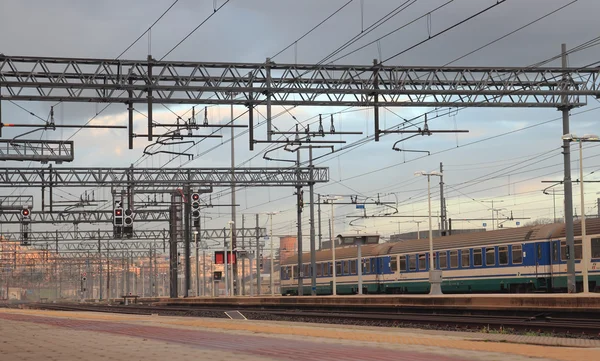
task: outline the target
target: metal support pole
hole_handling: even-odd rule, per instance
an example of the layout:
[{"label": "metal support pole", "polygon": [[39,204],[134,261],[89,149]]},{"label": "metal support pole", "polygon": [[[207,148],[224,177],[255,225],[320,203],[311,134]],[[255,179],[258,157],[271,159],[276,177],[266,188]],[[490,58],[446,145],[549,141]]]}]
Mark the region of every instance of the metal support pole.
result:
[{"label": "metal support pole", "polygon": [[331,211],[330,232],[330,238],[332,250],[332,260],[333,268],[332,266],[333,284],[332,291],[334,296],[337,295],[337,284],[336,275],[337,271],[336,262],[336,246],[334,228],[334,202],[332,199],[331,207]]},{"label": "metal support pole", "polygon": [[[235,154],[234,131],[235,127],[231,127],[231,177],[232,181],[231,186],[231,219],[233,223],[231,225],[231,248],[237,253],[237,245],[235,232],[236,228],[236,204],[235,181]],[[236,293],[241,295],[238,281],[238,275],[237,258],[236,262],[231,264],[232,272],[233,277],[232,278],[231,283],[234,284],[234,279],[236,287],[232,287],[231,291],[231,295],[235,295]],[[233,109],[233,102],[230,108],[231,125],[233,125],[234,116]],[[231,100],[233,101],[234,93],[231,93]]]},{"label": "metal support pole", "polygon": [[273,234],[273,213],[269,213],[270,219],[270,233],[269,237],[270,243],[270,289],[271,295],[273,298],[274,294],[274,255]]},{"label": "metal support pole", "polygon": [[235,223],[232,221],[230,224],[230,233],[231,231],[230,238],[230,252],[231,262],[232,260],[230,267],[231,271],[230,278],[230,292],[231,296],[235,296],[236,295],[234,283],[234,267],[235,263],[232,261],[234,260],[233,253],[234,231],[234,227]]},{"label": "metal support pole", "polygon": [[198,241],[197,237],[198,235],[198,231],[194,232],[195,250],[195,259],[196,287],[196,297],[200,296],[200,291],[199,270],[199,254]]},{"label": "metal support pole", "polygon": [[147,70],[148,84],[148,89],[147,93],[148,107],[147,111],[148,115],[148,140],[150,141],[154,140],[152,135],[153,133],[152,120],[153,122],[152,109],[153,105],[152,104],[153,101],[152,96],[152,87],[151,89],[152,83],[152,56],[150,54],[147,58],[148,62]]},{"label": "metal support pole", "polygon": [[203,273],[202,271],[203,276],[202,283],[202,296],[206,296],[206,264],[205,250],[203,246],[203,250],[202,255],[203,256],[202,261],[202,267]]},{"label": "metal support pole", "polygon": [[[443,175],[441,175],[440,178],[440,184],[439,182],[440,188],[440,218],[441,216],[440,223],[440,236],[445,236],[446,234],[446,212],[445,207],[444,188]],[[440,162],[440,174],[443,174],[443,164],[444,163]]]},{"label": "metal support pole", "polygon": [[[242,249],[244,252],[244,257],[242,257],[242,272],[241,285],[242,295],[246,295],[246,287],[245,276],[246,278],[245,270],[247,254],[245,246],[245,237],[243,231],[242,234]],[[246,229],[245,228],[245,218],[243,213],[242,215],[242,230]]]},{"label": "metal support pole", "polygon": [[428,207],[429,213],[428,217],[429,227],[429,247],[430,273],[430,295],[437,295],[442,294],[441,287],[441,283],[435,280],[437,273],[441,273],[441,270],[436,270],[435,263],[433,247],[432,217],[431,204],[431,184],[430,177],[429,173],[427,176],[428,186]]},{"label": "metal support pole", "polygon": [[[184,255],[185,259],[184,264],[184,297],[189,297],[189,292],[191,289],[191,266],[190,262],[191,254],[191,191],[189,183],[184,186],[184,192],[186,199],[184,203]],[[188,171],[188,180],[191,176]]]},{"label": "metal support pole", "polygon": [[[380,129],[379,126],[379,114],[378,99],[378,95],[376,92],[374,95],[374,124],[375,128],[374,139],[377,143],[379,140]],[[374,89],[377,90],[378,88],[378,61],[379,60],[375,59],[373,60],[374,70],[373,74],[374,78],[373,81]]]},{"label": "metal support pole", "polygon": [[[248,108],[249,124],[248,128],[249,134],[249,150],[252,151],[254,150],[254,125],[253,110],[253,106],[252,99],[253,101],[253,96],[252,92],[248,92]],[[249,86],[252,87],[252,81]]]},{"label": "metal support pole", "polygon": [[271,59],[267,57],[265,69],[266,73],[266,109],[267,115],[266,119],[267,125],[267,140],[272,142],[272,132],[271,99],[272,95],[271,94],[271,74],[270,65]]},{"label": "metal support pole", "polygon": [[[567,289],[569,293],[576,293],[576,288],[575,264],[574,255],[574,238],[573,215],[572,185],[571,181],[570,154],[570,141],[566,139],[563,142],[564,168],[564,198],[567,250]],[[562,111],[563,130],[563,134],[570,134],[569,125],[569,115],[570,107],[568,103],[568,95],[562,95],[562,101],[563,105],[558,109]],[[566,43],[561,45],[562,59],[562,67],[566,69],[567,65]],[[568,74],[564,73],[562,79],[565,89],[569,80]]]},{"label": "metal support pole", "polygon": [[589,293],[588,270],[588,263],[590,254],[588,251],[588,241],[586,235],[586,220],[585,213],[584,190],[583,158],[582,145],[582,141],[580,138],[579,142],[579,153],[580,187],[581,209],[581,230],[582,252],[582,259],[581,266],[582,264],[583,286],[583,293]]},{"label": "metal support pole", "polygon": [[226,228],[223,228],[223,233],[224,239],[223,237],[224,245],[223,249],[224,251],[224,263],[225,283],[225,296],[229,296],[229,289],[228,291],[229,283],[229,279],[228,258],[228,252],[227,241]]},{"label": "metal support pole", "polygon": [[149,295],[150,297],[154,297],[154,283],[153,276],[155,271],[153,268],[153,253],[152,246],[149,250]]},{"label": "metal support pole", "polygon": [[[299,185],[296,186],[297,200],[297,232],[298,254],[298,290],[297,292],[299,296],[303,296],[303,284],[304,270],[303,263],[302,230],[302,203],[303,201],[301,192],[303,188]],[[297,151],[297,167],[300,168],[300,151]],[[298,170],[298,181],[300,184],[299,168]]]},{"label": "metal support pole", "polygon": [[[177,204],[173,202],[171,203],[170,220],[169,224],[170,228],[169,236],[170,234],[169,245],[169,294],[171,298],[178,298],[178,265],[177,242],[177,226],[176,228],[177,220]],[[171,199],[175,200],[177,199],[174,195]]]},{"label": "metal support pole", "polygon": [[260,215],[256,214],[256,264],[257,286],[257,291],[256,293],[258,297],[261,293],[261,289],[260,286],[261,286],[260,265],[260,250],[259,241],[260,237],[259,232],[259,216]]},{"label": "metal support pole", "polygon": [[322,248],[322,233],[321,214],[321,206],[320,208],[321,202],[321,196],[322,195],[318,194],[318,200],[317,204],[318,204],[317,208],[318,218],[318,238],[319,250],[323,249]]},{"label": "metal support pole", "polygon": [[[134,111],[132,99],[133,101],[133,92],[132,90],[128,90],[128,96],[130,100],[128,103],[128,121],[129,143],[129,149],[133,149],[134,124],[133,121],[133,109]],[[129,85],[132,86],[133,84],[133,79],[129,77]]]},{"label": "metal support pole", "polygon": [[361,247],[362,241],[357,242],[357,264],[358,284],[358,294],[361,295],[363,294],[363,290],[362,269],[362,265],[363,263],[362,258]]},{"label": "metal support pole", "polygon": [[315,245],[316,241],[315,234],[315,226],[314,197],[314,187],[313,168],[314,170],[313,161],[312,146],[309,146],[309,168],[310,172],[309,185],[310,209],[310,256],[311,262],[310,266],[311,272],[311,295],[316,297],[316,249]]}]

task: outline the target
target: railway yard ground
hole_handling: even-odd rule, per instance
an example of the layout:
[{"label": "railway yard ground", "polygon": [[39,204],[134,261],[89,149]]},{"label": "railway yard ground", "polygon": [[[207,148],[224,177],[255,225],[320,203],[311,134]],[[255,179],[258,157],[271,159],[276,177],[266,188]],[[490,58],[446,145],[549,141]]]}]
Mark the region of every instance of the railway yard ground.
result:
[{"label": "railway yard ground", "polygon": [[[123,360],[207,359],[214,360],[438,360],[447,361],[470,360],[600,360],[600,295],[581,295],[472,295],[433,297],[407,296],[333,297],[267,297],[170,299],[164,298],[140,298],[138,304],[123,305],[117,300],[111,300],[111,304],[99,302],[67,303],[31,303],[0,308],[1,354],[11,359],[28,360]],[[395,305],[397,311],[391,311],[390,305]]]},{"label": "railway yard ground", "polygon": [[143,360],[147,361],[171,359],[249,360],[436,360],[447,361],[470,360],[596,360],[600,358],[600,341],[571,338],[559,338],[535,336],[454,332],[400,328],[388,328],[287,322],[143,315],[130,315],[101,313],[14,309],[0,309],[0,332],[2,339],[1,353],[8,360],[119,360]]}]

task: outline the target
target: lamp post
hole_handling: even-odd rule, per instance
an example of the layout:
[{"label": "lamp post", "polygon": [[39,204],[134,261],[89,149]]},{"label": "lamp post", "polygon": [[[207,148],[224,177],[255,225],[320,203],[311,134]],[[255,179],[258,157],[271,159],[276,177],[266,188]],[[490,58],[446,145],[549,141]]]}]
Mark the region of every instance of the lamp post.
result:
[{"label": "lamp post", "polygon": [[584,196],[583,164],[582,142],[596,142],[600,140],[600,138],[596,135],[587,134],[579,137],[574,134],[566,134],[562,136],[562,140],[565,140],[579,143],[579,148],[580,188],[581,210],[581,229],[582,251],[582,262],[583,290],[584,294],[589,292],[588,272],[588,265],[590,257],[590,245],[586,237],[585,209]]},{"label": "lamp post", "polygon": [[194,237],[195,246],[196,258],[196,268],[196,297],[200,296],[200,292],[199,271],[199,254],[198,243],[197,239],[198,231],[193,231]]},{"label": "lamp post", "polygon": [[442,294],[441,286],[442,276],[442,271],[435,269],[433,249],[432,219],[431,208],[431,198],[430,183],[431,185],[430,176],[437,176],[441,177],[443,173],[435,171],[431,172],[419,171],[415,172],[415,176],[427,176],[428,186],[428,204],[429,232],[429,244],[430,262],[429,273],[430,291],[430,295],[438,295]]},{"label": "lamp post", "polygon": [[331,236],[332,258],[332,276],[333,282],[332,293],[334,296],[338,294],[336,289],[337,287],[336,278],[336,255],[335,238],[336,238],[334,230],[334,201],[341,199],[340,197],[334,196],[330,196],[325,199],[326,201],[331,202]]}]

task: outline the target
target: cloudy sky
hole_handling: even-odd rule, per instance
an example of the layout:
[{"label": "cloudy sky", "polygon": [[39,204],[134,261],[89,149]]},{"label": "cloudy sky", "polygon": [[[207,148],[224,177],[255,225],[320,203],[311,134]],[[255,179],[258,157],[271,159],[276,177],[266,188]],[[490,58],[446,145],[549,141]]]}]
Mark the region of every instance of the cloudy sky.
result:
[{"label": "cloudy sky", "polygon": [[[491,200],[501,217],[552,218],[554,213],[553,196],[543,195],[544,180],[560,180],[562,170],[560,113],[554,109],[490,109],[440,110],[430,124],[431,129],[467,129],[470,133],[417,137],[402,143],[403,149],[429,151],[430,157],[418,152],[394,152],[391,147],[401,136],[393,135],[327,156],[323,150],[315,150],[316,164],[330,168],[331,183],[316,186],[317,193],[375,198],[399,204],[398,214],[415,218],[376,218],[354,221],[346,216],[362,214],[353,205],[335,207],[335,232],[358,229],[385,234],[413,231],[427,213],[426,179],[412,175],[418,170],[436,170],[443,162],[449,218],[491,218]],[[354,0],[303,39],[295,41],[342,6],[349,0],[246,0],[214,1],[179,0],[155,26],[120,58],[127,59],[161,58],[218,7],[219,11],[164,59],[171,60],[230,62],[262,62],[295,43],[272,60],[279,63],[317,63],[402,3],[389,0]],[[388,65],[443,65],[488,66],[527,66],[559,55],[561,42],[571,48],[600,36],[599,3],[594,0],[509,0],[471,20],[384,63]],[[0,54],[34,56],[116,58],[174,2],[170,0],[140,1],[4,0],[0,5]],[[144,157],[143,150],[149,143],[139,137],[134,150],[128,150],[125,130],[83,130],[74,135],[68,130],[32,134],[33,139],[72,139],[75,143],[76,161],[63,166],[90,167],[124,167],[134,164],[141,167],[221,167],[230,165],[230,129],[217,132],[223,139],[206,139],[191,149],[195,160],[164,154]],[[431,11],[431,15],[339,60],[335,64],[370,64],[374,58],[385,59],[492,5],[497,0],[407,0],[406,9],[338,55],[342,56]],[[295,213],[293,189],[255,189],[237,191],[238,215],[261,213],[279,211],[273,222],[275,234],[295,234]],[[373,133],[371,109],[357,109],[305,107],[293,109],[273,121],[279,129],[288,129],[298,121],[311,124],[318,114],[333,113],[336,130],[363,131],[362,135],[343,137],[350,145]],[[127,124],[126,107],[117,103],[102,111],[104,104],[61,104],[54,110],[57,124],[83,124],[95,116],[93,124]],[[571,131],[576,134],[599,133],[600,101],[590,98],[586,107],[572,110]],[[28,112],[47,119],[51,103],[19,102],[27,111],[3,100],[2,111],[3,122],[40,122]],[[243,166],[285,166],[290,163],[264,161],[261,147],[250,153],[247,136],[236,130],[236,164]],[[389,127],[433,109],[413,106],[381,111],[382,127]],[[595,170],[600,170],[600,147],[594,144],[584,146],[585,179],[598,180]],[[594,46],[569,55],[569,66],[582,66],[600,61],[600,46]],[[207,209],[206,227],[224,228],[230,218],[228,207]],[[599,187],[590,182],[586,187],[586,212],[597,213],[596,198]],[[229,121],[229,106],[210,107],[208,117],[214,123]],[[564,6],[561,10],[461,59],[462,56]],[[145,105],[137,105],[135,132],[145,133]],[[84,190],[76,189],[57,190],[55,200],[74,200]],[[154,111],[156,120],[173,123],[174,115],[160,105]],[[211,197],[214,204],[230,202],[229,189],[220,189]],[[39,200],[39,189],[1,189],[2,194],[32,194]],[[484,221],[454,221],[454,228],[481,227]],[[556,217],[562,217],[562,187],[556,188]],[[435,180],[432,195],[434,214],[439,211],[439,191]],[[573,153],[573,178],[578,179],[578,152]],[[4,166],[37,167],[41,165],[6,161]],[[368,215],[384,212],[383,208],[367,204]],[[330,206],[323,208],[323,232],[330,214]],[[303,213],[304,235],[308,234],[308,207]],[[175,106],[170,109],[180,115],[189,110],[189,106]],[[107,189],[95,191],[98,199],[110,199]],[[577,215],[581,212],[578,187],[574,187]],[[272,152],[272,158],[291,157],[287,152]],[[264,125],[256,130],[257,137],[266,138]],[[20,133],[4,129],[5,140]],[[183,147],[169,145],[162,150],[177,151]],[[152,230],[157,224],[138,225]],[[504,223],[506,227],[515,227],[514,221]],[[245,110],[234,108],[236,117]],[[557,60],[547,65],[561,65]],[[244,115],[238,122],[248,122]],[[264,107],[256,110],[264,115]]]}]

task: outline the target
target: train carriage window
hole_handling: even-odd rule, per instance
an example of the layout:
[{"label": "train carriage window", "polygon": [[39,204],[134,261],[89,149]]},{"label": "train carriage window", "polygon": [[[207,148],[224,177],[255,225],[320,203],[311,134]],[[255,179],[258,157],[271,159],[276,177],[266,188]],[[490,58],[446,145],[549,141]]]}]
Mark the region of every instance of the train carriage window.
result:
[{"label": "train carriage window", "polygon": [[373,258],[371,261],[371,273],[375,274],[376,272],[377,274],[377,258]]},{"label": "train carriage window", "polygon": [[[334,272],[333,264],[331,261],[329,264],[329,275],[333,276]],[[337,272],[336,273],[337,275]]]},{"label": "train carriage window", "polygon": [[363,263],[363,267],[362,270],[363,274],[368,274],[370,270],[370,267],[371,259],[369,258],[365,259],[364,259]]},{"label": "train carriage window", "polygon": [[350,262],[350,273],[354,275],[355,274],[357,274],[357,260],[353,260],[351,261]]},{"label": "train carriage window", "polygon": [[473,249],[473,264],[475,267],[479,267],[483,265],[482,253],[482,249],[480,248],[476,249]]},{"label": "train carriage window", "polygon": [[592,258],[600,258],[600,238],[593,238],[595,239],[591,239]]},{"label": "train carriage window", "polygon": [[323,270],[322,275],[325,276],[329,276],[331,266],[329,262],[323,264]]},{"label": "train carriage window", "polygon": [[462,261],[461,259],[462,264],[461,267],[466,268],[470,267],[470,250],[468,249],[464,249],[462,250],[461,251],[461,255]]},{"label": "train carriage window", "polygon": [[561,241],[560,252],[561,256],[561,260],[563,261],[567,261],[568,260],[567,253],[566,241]]},{"label": "train carriage window", "polygon": [[322,275],[322,266],[324,266],[320,263],[317,263],[316,266],[316,275],[317,277],[321,277]]},{"label": "train carriage window", "polygon": [[298,278],[298,269],[296,265],[294,266],[293,267],[293,277],[291,278]]},{"label": "train carriage window", "polygon": [[426,265],[427,261],[426,260],[427,258],[425,254],[419,254],[418,257],[419,261],[418,266],[420,271],[426,270]]},{"label": "train carriage window", "polygon": [[406,257],[405,255],[401,255],[400,257],[399,255],[400,261],[400,272],[404,272],[407,271]]},{"label": "train carriage window", "polygon": [[344,262],[344,274],[349,274],[350,269],[349,265],[349,261],[345,261],[347,262]]},{"label": "train carriage window", "polygon": [[493,248],[486,248],[486,266],[491,266],[495,265],[495,249]]},{"label": "train carriage window", "polygon": [[523,258],[522,245],[512,245],[512,264],[522,264],[523,262]]},{"label": "train carriage window", "polygon": [[450,251],[450,267],[453,268],[458,268],[458,251],[456,250],[452,251]]},{"label": "train carriage window", "polygon": [[336,274],[338,275],[342,275],[342,263],[341,261],[337,261],[336,264]]},{"label": "train carriage window", "polygon": [[311,268],[309,264],[305,264],[307,265],[304,265],[304,277],[309,278],[307,277],[311,277]]},{"label": "train carriage window", "polygon": [[574,242],[574,249],[575,259],[577,260],[581,260],[582,258],[582,243],[581,239],[575,239]]},{"label": "train carriage window", "polygon": [[446,251],[443,251],[439,252],[439,268],[442,269],[446,269],[447,267],[447,253]]},{"label": "train carriage window", "polygon": [[390,260],[390,268],[392,272],[396,272],[397,270],[398,263],[397,262],[397,258],[396,256],[392,256]]},{"label": "train carriage window", "polygon": [[407,255],[407,256],[409,260],[409,270],[411,271],[415,271],[416,269],[416,259],[417,255]]},{"label": "train carriage window", "polygon": [[552,242],[552,261],[553,263],[557,263],[559,261],[558,256],[558,245],[556,242]]},{"label": "train carriage window", "polygon": [[498,252],[499,264],[502,265],[508,265],[508,246],[499,246],[498,248]]}]

